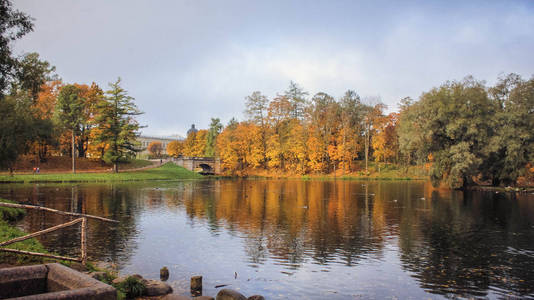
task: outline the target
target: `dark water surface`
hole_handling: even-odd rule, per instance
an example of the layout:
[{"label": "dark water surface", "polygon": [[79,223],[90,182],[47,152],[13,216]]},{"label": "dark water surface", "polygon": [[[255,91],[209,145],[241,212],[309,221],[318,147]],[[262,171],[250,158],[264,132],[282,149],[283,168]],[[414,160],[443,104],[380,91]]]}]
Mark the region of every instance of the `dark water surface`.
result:
[{"label": "dark water surface", "polygon": [[[217,294],[216,285],[226,284],[246,295],[261,294],[270,299],[392,299],[489,298],[534,299],[534,195],[513,195],[500,193],[435,190],[426,182],[362,181],[221,180],[131,183],[123,184],[0,185],[0,197],[65,210],[110,217],[121,221],[118,225],[89,220],[89,259],[116,262],[122,273],[138,273],[147,278],[158,278],[161,266],[168,266],[171,275],[169,281],[177,293],[188,294],[189,276],[204,275],[204,295]],[[79,255],[79,228],[73,228],[44,236],[40,239],[48,249],[64,255]],[[32,212],[19,224],[24,230],[33,232],[69,220],[64,217],[42,212]]]}]

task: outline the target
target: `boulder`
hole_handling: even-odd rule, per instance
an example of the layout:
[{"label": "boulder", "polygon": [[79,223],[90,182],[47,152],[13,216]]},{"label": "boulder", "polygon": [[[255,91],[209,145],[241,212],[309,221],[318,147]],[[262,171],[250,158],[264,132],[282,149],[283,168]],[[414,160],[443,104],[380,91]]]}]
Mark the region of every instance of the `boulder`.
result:
[{"label": "boulder", "polygon": [[115,278],[112,282],[114,284],[119,284],[125,280],[126,280],[127,277],[126,277],[122,276],[124,277],[119,277]]},{"label": "boulder", "polygon": [[174,294],[169,294],[162,297],[161,296],[160,300],[191,300],[191,298],[190,297]]},{"label": "boulder", "polygon": [[247,300],[247,298],[245,296],[238,292],[234,290],[228,289],[223,289],[219,291],[216,297],[216,300]]},{"label": "boulder", "polygon": [[208,296],[198,296],[193,298],[195,300],[216,300],[212,297]]},{"label": "boulder", "polygon": [[254,295],[249,297],[248,296],[247,300],[265,300],[265,298],[263,296],[259,295]]},{"label": "boulder", "polygon": [[146,296],[161,296],[172,293],[172,287],[169,285],[163,282],[155,280],[143,280],[143,284],[144,283],[146,288],[145,293]]}]

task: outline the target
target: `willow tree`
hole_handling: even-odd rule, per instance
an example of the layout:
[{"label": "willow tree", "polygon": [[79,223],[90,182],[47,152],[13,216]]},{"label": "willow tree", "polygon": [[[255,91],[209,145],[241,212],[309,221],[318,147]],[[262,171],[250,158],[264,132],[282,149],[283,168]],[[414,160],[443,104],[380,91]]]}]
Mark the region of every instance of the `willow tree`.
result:
[{"label": "willow tree", "polygon": [[427,153],[432,155],[434,161],[431,171],[431,179],[434,185],[444,182],[452,188],[461,188],[473,184],[473,177],[479,174],[484,161],[492,149],[490,142],[494,132],[495,105],[491,102],[485,87],[483,83],[475,80],[470,76],[460,82],[449,82],[422,95],[421,100],[420,114],[425,117],[425,121],[422,125],[422,131],[426,136],[425,140],[430,141],[424,145]]},{"label": "willow tree", "polygon": [[142,113],[133,102],[134,98],[128,95],[127,91],[120,86],[121,82],[120,78],[115,82],[109,84],[110,90],[106,91],[106,95],[103,99],[97,106],[98,113],[95,119],[100,132],[96,138],[98,142],[109,144],[109,148],[104,155],[104,161],[113,164],[113,172],[119,173],[119,163],[125,161],[130,157],[141,150],[136,145],[136,140],[138,136],[138,131],[141,127],[134,117]]}]

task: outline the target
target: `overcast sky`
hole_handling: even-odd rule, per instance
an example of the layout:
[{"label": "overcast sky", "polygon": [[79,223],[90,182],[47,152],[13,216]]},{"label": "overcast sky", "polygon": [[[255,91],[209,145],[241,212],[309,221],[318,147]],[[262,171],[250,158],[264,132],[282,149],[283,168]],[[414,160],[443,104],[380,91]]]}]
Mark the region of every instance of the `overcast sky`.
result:
[{"label": "overcast sky", "polygon": [[470,74],[491,84],[502,74],[513,72],[529,79],[534,73],[534,1],[301,1],[131,1],[15,0],[14,6],[35,18],[35,30],[15,44],[15,53],[36,52],[56,66],[58,75],[67,83],[97,83],[104,89],[119,76],[123,79],[123,84],[144,114],[139,120],[148,127],[142,131],[146,134],[157,135],[184,134],[193,122],[200,128],[207,128],[211,117],[219,117],[225,124],[233,116],[243,120],[244,97],[257,90],[271,98],[286,90],[292,79],[312,95],[321,91],[338,98],[348,89],[356,90],[362,97],[378,96],[392,110],[396,110],[398,101],[407,96],[417,99],[421,93],[448,80],[459,80]]}]

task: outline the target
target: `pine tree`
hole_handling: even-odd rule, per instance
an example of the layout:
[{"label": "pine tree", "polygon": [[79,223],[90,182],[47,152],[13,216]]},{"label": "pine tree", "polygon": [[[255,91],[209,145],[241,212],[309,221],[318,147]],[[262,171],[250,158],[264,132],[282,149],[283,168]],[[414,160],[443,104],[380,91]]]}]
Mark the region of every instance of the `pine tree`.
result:
[{"label": "pine tree", "polygon": [[136,139],[138,136],[138,131],[141,127],[135,118],[135,116],[142,114],[134,103],[134,98],[128,95],[126,90],[121,87],[121,80],[119,77],[116,83],[109,83],[110,89],[106,93],[106,97],[98,105],[98,114],[95,119],[99,129],[98,132],[97,141],[109,144],[109,148],[103,157],[105,161],[113,164],[113,169],[115,173],[119,172],[118,164],[141,150],[136,145]]}]

